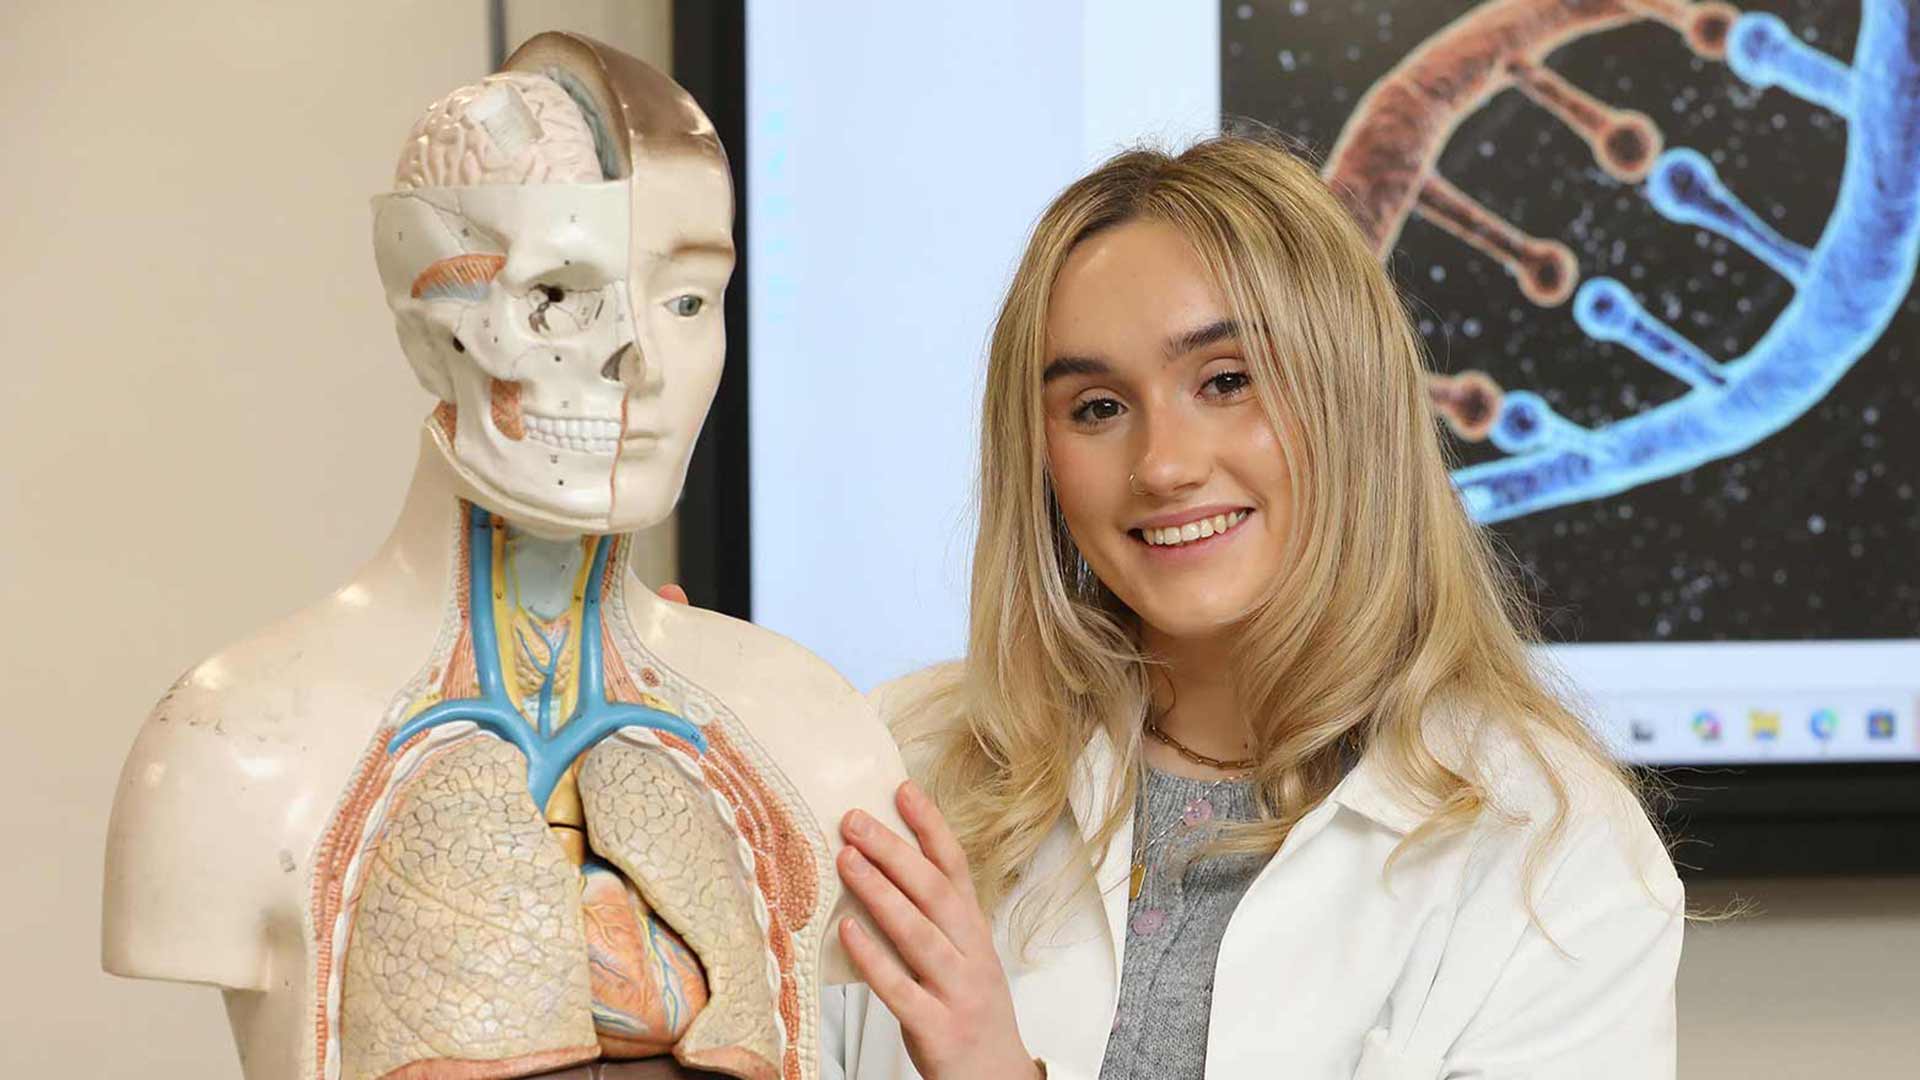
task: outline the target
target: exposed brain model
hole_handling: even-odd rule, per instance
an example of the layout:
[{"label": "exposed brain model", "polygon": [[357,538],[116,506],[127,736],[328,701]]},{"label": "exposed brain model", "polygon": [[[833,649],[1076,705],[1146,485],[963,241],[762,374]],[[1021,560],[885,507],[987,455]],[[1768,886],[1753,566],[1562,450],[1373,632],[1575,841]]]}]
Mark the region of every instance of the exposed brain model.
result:
[{"label": "exposed brain model", "polygon": [[395,173],[395,189],[489,184],[590,183],[606,180],[596,151],[594,135],[578,103],[554,80],[541,75],[508,71],[486,77],[482,82],[458,89],[430,107],[411,132]]},{"label": "exposed brain model", "polygon": [[638,61],[581,38],[549,33],[528,42],[501,72],[435,103],[407,140],[392,193],[374,199],[374,245],[403,348],[419,382],[437,397],[407,508],[386,549],[334,598],[194,668],[157,707],[124,771],[108,845],[105,960],[110,971],[224,986],[249,1080],[497,1080],[546,1075],[661,1075],[654,1065],[618,1064],[659,1055],[738,1077],[801,1080],[817,1075],[819,988],[847,974],[831,926],[854,911],[831,870],[839,817],[856,805],[889,822],[892,791],[905,775],[891,740],[865,702],[816,657],[750,625],[663,602],[627,570],[632,532],[669,513],[721,370],[721,295],[732,266],[731,193],[723,154],[706,118],[680,88]]}]

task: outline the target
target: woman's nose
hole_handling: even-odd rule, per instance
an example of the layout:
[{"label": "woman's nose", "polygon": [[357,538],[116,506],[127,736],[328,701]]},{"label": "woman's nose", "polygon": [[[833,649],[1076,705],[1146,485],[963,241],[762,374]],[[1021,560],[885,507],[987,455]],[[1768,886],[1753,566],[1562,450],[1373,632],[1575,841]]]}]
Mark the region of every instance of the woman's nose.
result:
[{"label": "woman's nose", "polygon": [[1149,414],[1141,428],[1142,434],[1139,452],[1134,462],[1130,487],[1135,493],[1164,498],[1174,496],[1205,483],[1210,475],[1212,458],[1207,439],[1179,417],[1162,411],[1159,415]]}]

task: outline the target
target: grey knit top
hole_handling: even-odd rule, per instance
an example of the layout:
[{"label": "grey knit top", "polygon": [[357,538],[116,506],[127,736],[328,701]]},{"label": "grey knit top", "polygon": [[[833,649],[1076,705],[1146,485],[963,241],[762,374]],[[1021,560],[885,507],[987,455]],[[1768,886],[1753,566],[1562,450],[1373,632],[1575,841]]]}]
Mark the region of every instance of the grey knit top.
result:
[{"label": "grey knit top", "polygon": [[1193,858],[1217,821],[1255,819],[1257,812],[1251,782],[1193,780],[1149,768],[1146,772],[1143,804],[1135,819],[1135,854],[1144,841],[1146,872],[1141,891],[1129,904],[1119,1002],[1100,1074],[1101,1080],[1199,1080],[1203,1077],[1215,963],[1226,924],[1266,857],[1254,854]]}]

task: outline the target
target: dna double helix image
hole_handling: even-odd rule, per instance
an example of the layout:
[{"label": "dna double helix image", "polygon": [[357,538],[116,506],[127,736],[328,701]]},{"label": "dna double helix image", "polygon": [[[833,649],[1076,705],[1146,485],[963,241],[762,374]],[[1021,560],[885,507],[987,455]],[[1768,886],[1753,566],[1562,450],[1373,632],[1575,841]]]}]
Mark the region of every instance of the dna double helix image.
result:
[{"label": "dna double helix image", "polygon": [[1230,1],[1222,9],[1222,110],[1276,128],[1306,144],[1411,302],[1435,370],[1428,389],[1461,462],[1453,477],[1469,514],[1494,527],[1539,583],[1555,637],[1594,640],[1909,637],[1920,624],[1920,575],[1909,535],[1920,522],[1920,296],[1913,287],[1920,246],[1920,0],[1722,3],[1716,0]]}]

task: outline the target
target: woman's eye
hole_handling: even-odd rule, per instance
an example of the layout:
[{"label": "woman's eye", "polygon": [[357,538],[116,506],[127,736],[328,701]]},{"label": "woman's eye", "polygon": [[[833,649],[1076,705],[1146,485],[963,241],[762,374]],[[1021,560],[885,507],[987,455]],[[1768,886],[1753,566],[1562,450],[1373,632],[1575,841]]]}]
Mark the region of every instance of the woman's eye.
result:
[{"label": "woman's eye", "polygon": [[674,314],[681,317],[691,317],[698,314],[706,306],[703,298],[690,294],[673,297],[665,306]]},{"label": "woman's eye", "polygon": [[1213,396],[1224,398],[1237,396],[1251,386],[1251,378],[1246,372],[1230,371],[1215,375],[1206,382],[1204,389]]},{"label": "woman's eye", "polygon": [[1075,407],[1070,415],[1075,422],[1084,424],[1097,423],[1111,419],[1121,414],[1122,406],[1111,397],[1086,400]]}]

